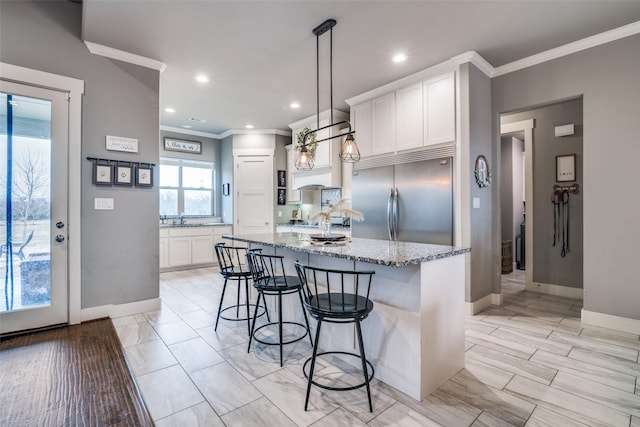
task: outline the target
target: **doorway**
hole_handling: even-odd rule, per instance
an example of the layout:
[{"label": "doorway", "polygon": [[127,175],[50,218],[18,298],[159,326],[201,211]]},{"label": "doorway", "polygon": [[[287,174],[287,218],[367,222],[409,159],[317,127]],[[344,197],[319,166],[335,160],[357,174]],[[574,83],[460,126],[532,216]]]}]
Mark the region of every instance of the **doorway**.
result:
[{"label": "doorway", "polygon": [[2,118],[0,137],[0,203],[2,207],[0,214],[0,267],[2,278],[0,289],[0,334],[68,322],[68,284],[67,211],[69,115],[69,106],[67,93],[2,80],[0,84],[0,114]]},{"label": "doorway", "polygon": [[270,233],[274,231],[273,216],[273,155],[239,155],[234,157],[235,167],[234,183],[236,188],[234,214],[234,234]]},{"label": "doorway", "polygon": [[[511,179],[512,186],[517,186],[514,176],[519,173],[515,159],[519,156],[517,147],[523,147],[524,155],[523,167],[524,173],[524,198],[516,200],[517,188],[507,195],[502,191],[500,196],[501,204],[513,206],[513,212],[525,200],[524,213],[521,221],[526,219],[523,233],[517,231],[518,222],[514,213],[510,220],[505,217],[504,208],[501,213],[502,229],[514,236],[514,259],[518,259],[518,244],[524,242],[521,249],[524,253],[525,285],[527,290],[575,298],[583,298],[583,197],[584,193],[582,169],[583,152],[582,147],[582,98],[578,97],[537,107],[529,110],[501,115],[501,176]],[[570,176],[562,175],[566,172],[562,162],[571,159]],[[571,128],[572,132],[565,132],[566,128]],[[520,240],[515,238],[521,234]]]}]

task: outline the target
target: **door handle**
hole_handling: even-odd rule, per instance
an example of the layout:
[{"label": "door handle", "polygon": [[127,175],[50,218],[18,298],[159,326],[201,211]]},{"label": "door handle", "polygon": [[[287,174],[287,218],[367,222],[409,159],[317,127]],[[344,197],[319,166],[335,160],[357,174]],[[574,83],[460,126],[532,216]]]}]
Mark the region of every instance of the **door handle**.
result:
[{"label": "door handle", "polygon": [[388,229],[389,240],[394,240],[393,228],[392,224],[393,210],[393,193],[394,195],[393,188],[390,191],[388,199],[387,213]]},{"label": "door handle", "polygon": [[398,199],[399,197],[397,187],[394,191],[394,200],[393,198],[394,204],[394,220],[393,224],[394,228],[394,240],[397,240],[398,236],[399,211],[399,206]]},{"label": "door handle", "polygon": [[55,237],[55,241],[59,243],[63,242],[65,239],[65,237],[61,235],[58,235]]}]

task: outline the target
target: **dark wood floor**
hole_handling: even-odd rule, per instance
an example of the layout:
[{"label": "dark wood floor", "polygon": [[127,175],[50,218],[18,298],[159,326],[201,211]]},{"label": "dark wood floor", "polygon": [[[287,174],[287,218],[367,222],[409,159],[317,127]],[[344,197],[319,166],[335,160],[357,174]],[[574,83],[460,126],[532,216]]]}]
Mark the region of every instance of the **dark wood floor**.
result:
[{"label": "dark wood floor", "polygon": [[154,426],[152,421],[136,386],[123,355],[123,351],[111,320],[104,319],[76,325],[2,339],[0,345],[0,425],[5,426]]}]

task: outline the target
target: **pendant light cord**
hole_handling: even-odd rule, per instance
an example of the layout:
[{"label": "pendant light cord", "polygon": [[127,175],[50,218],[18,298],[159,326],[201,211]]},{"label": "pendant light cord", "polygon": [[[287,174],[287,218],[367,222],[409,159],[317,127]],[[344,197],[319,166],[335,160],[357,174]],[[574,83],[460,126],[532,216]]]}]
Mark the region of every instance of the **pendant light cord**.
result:
[{"label": "pendant light cord", "polygon": [[331,27],[330,32],[330,124],[333,125],[333,82],[332,84],[333,79],[332,75],[333,65],[333,45],[332,41],[333,27]]},{"label": "pendant light cord", "polygon": [[320,87],[319,80],[319,35],[316,35],[316,67],[317,97],[317,124],[316,129],[320,128],[319,121],[319,85]]}]

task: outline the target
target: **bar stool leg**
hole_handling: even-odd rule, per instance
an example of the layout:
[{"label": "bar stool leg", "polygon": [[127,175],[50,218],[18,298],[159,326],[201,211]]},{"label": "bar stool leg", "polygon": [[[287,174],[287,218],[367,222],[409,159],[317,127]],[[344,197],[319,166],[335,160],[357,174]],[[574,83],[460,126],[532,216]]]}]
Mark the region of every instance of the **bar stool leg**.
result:
[{"label": "bar stool leg", "polygon": [[311,333],[308,319],[306,309],[305,309],[301,290],[298,290],[298,295],[299,297],[302,310],[307,329],[307,333],[309,337],[312,348],[314,346]]},{"label": "bar stool leg", "polygon": [[315,366],[317,352],[321,326],[322,320],[318,318],[316,335],[315,344],[313,348],[313,351],[307,387],[305,403],[305,411],[307,411],[308,404],[312,382],[313,374]]},{"label": "bar stool leg", "polygon": [[356,327],[359,345],[362,365],[363,372],[364,374],[367,392],[369,407],[372,413],[372,404],[370,390],[369,378],[366,359],[365,356],[361,327],[359,318],[356,322]]},{"label": "bar stool leg", "polygon": [[251,334],[251,322],[250,318],[249,291],[249,282],[248,278],[245,278],[245,298],[246,312],[247,322],[248,334]]},{"label": "bar stool leg", "polygon": [[[249,354],[253,335],[255,329],[255,325],[257,317],[257,314],[261,297],[263,297],[263,301],[266,301],[261,292],[258,292],[258,295],[255,309],[251,328],[249,336],[249,340],[247,352],[248,352]],[[266,306],[266,302],[262,303]]]},{"label": "bar stool leg", "polygon": [[280,291],[278,294],[278,317],[279,335],[279,339],[280,361],[280,366],[283,367],[283,336],[282,313],[282,294]]},{"label": "bar stool leg", "polygon": [[221,312],[223,303],[224,297],[226,290],[227,284],[227,280],[225,277],[225,281],[224,281],[222,294],[220,300],[218,312],[214,329],[214,331],[217,331],[217,328]]}]

